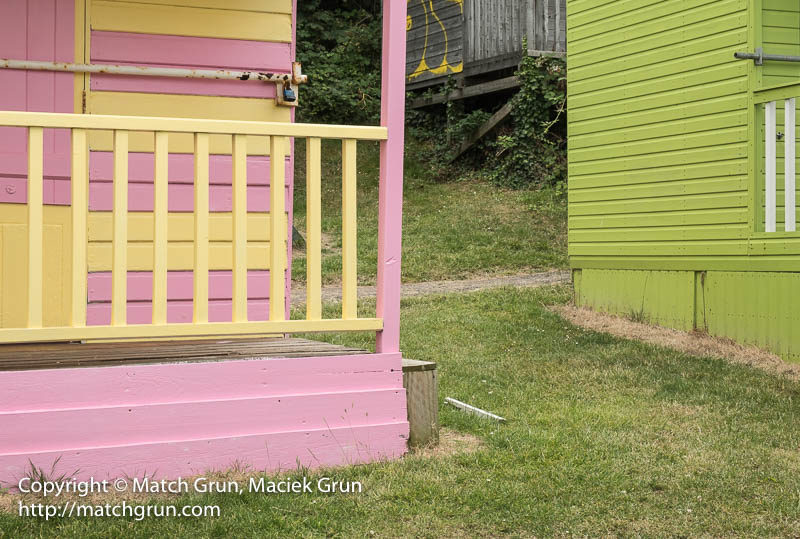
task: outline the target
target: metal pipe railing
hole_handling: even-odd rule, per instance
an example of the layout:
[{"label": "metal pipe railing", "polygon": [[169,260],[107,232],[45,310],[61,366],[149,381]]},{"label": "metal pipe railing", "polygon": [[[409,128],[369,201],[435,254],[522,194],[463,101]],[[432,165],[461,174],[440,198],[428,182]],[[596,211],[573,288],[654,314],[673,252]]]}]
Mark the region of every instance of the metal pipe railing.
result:
[{"label": "metal pipe railing", "polygon": [[229,80],[256,80],[266,82],[300,84],[307,82],[307,75],[302,75],[299,63],[293,63],[292,73],[271,73],[247,71],[215,70],[192,69],[108,64],[81,64],[26,60],[0,59],[0,69],[32,70],[83,73],[113,74],[139,76],[151,76]]},{"label": "metal pipe railing", "polygon": [[785,55],[765,54],[764,53],[762,48],[756,48],[755,53],[739,52],[735,52],[733,56],[737,59],[750,59],[755,61],[755,65],[761,66],[766,61],[800,62],[800,56]]}]

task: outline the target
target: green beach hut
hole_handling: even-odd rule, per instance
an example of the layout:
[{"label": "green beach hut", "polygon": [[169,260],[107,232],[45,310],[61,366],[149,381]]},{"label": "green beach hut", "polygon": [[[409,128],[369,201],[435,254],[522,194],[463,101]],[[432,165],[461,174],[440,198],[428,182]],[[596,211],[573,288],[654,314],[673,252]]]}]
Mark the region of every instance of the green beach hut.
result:
[{"label": "green beach hut", "polygon": [[597,310],[642,318],[657,324],[685,330],[699,330],[764,347],[791,361],[800,361],[800,236],[796,224],[796,98],[800,96],[800,1],[791,0],[567,0],[569,178],[569,250],[577,303]]}]

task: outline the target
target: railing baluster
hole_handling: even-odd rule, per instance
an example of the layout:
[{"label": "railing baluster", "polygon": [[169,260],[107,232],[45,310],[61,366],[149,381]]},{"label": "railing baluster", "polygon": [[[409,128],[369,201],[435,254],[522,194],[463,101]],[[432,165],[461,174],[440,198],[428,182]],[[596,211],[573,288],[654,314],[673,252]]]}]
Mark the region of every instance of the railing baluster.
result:
[{"label": "railing baluster", "polygon": [[114,136],[113,214],[112,273],[112,313],[111,324],[115,326],[122,326],[127,324],[127,236],[128,214],[128,149],[129,135],[127,131],[115,130]]},{"label": "railing baluster", "polygon": [[243,322],[248,320],[248,303],[247,280],[248,272],[247,249],[247,136],[237,134],[233,136],[232,152],[233,180],[233,206],[232,225],[233,247],[232,269],[233,285],[233,311],[232,318],[233,322]]},{"label": "railing baluster", "polygon": [[72,246],[72,291],[71,326],[76,327],[84,326],[86,322],[87,288],[87,224],[88,204],[87,200],[88,178],[88,161],[87,132],[82,129],[72,129],[71,202]]},{"label": "railing baluster", "polygon": [[30,127],[28,131],[28,202],[27,206],[28,220],[28,315],[27,324],[29,328],[41,328],[43,323],[43,129],[39,127]]},{"label": "railing baluster", "polygon": [[777,160],[776,143],[776,102],[772,101],[765,104],[765,232],[776,232],[776,164]]},{"label": "railing baluster", "polygon": [[307,268],[306,291],[307,297],[306,306],[307,320],[320,320],[322,316],[321,301],[321,138],[308,138],[307,143],[307,162],[306,173],[307,177],[306,226],[306,260]]},{"label": "railing baluster", "polygon": [[195,133],[194,167],[194,222],[195,226],[194,249],[194,266],[193,323],[208,323],[208,313],[209,229],[209,135],[204,133]]},{"label": "railing baluster", "polygon": [[167,324],[167,289],[168,255],[168,170],[169,148],[169,134],[165,132],[155,132],[154,168],[154,190],[153,243],[152,324]]},{"label": "railing baluster", "polygon": [[271,136],[270,141],[270,161],[271,165],[270,184],[270,221],[271,225],[270,260],[270,297],[269,301],[270,309],[269,321],[280,321],[285,320],[285,285],[286,251],[284,242],[288,233],[284,225],[286,220],[285,209],[285,170],[286,138],[281,136]]},{"label": "railing baluster", "polygon": [[357,143],[355,139],[344,139],[343,143],[342,158],[342,174],[343,178],[342,193],[342,261],[343,265],[342,280],[342,319],[357,319],[357,313],[357,159]]},{"label": "railing baluster", "polygon": [[785,201],[784,205],[785,213],[784,221],[785,225],[785,231],[796,231],[795,181],[796,155],[796,102],[795,98],[791,98],[785,100],[785,179]]}]

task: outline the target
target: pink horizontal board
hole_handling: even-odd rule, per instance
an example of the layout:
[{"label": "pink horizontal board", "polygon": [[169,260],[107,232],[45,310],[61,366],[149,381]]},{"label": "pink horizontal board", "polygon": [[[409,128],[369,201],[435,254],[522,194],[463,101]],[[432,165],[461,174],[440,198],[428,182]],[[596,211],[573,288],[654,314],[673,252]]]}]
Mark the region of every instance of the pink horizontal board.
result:
[{"label": "pink horizontal board", "polygon": [[[170,153],[168,159],[168,174],[170,183],[194,184],[194,154]],[[148,183],[152,184],[154,172],[154,158],[152,152],[129,152],[129,183]],[[232,185],[232,157],[228,155],[222,155],[214,154],[209,157],[209,183],[213,185]],[[92,151],[90,155],[90,181],[113,181],[113,152]],[[247,169],[247,175],[248,185],[269,185],[270,165],[270,156],[248,156]]]},{"label": "pink horizontal board", "polygon": [[[97,63],[199,69],[276,72],[287,73],[291,71],[291,44],[283,43],[225,39],[93,31],[91,42],[91,61]],[[91,77],[91,90],[247,97],[275,98],[275,84],[255,81],[221,80],[131,76],[99,74]]]},{"label": "pink horizontal board", "polygon": [[0,372],[0,412],[68,409],[90,407],[188,402],[237,398],[247,398],[372,389],[396,389],[402,387],[402,362],[400,354],[363,354],[323,357],[279,358],[192,363],[180,363]]},{"label": "pink horizontal board", "polygon": [[[154,161],[152,153],[138,152],[129,154],[129,211],[153,211],[153,181]],[[189,212],[193,210],[193,192],[194,158],[192,154],[169,154],[169,184],[168,203],[169,211]],[[113,206],[113,152],[92,152],[90,156],[90,181],[89,208],[95,211],[110,211]],[[232,159],[230,155],[211,155],[209,163],[210,201],[210,212],[232,212]],[[247,169],[248,181],[248,212],[269,212],[269,156],[249,156]],[[293,177],[293,162],[287,157],[285,169],[286,177],[286,203],[289,208],[289,190]]]},{"label": "pink horizontal board", "polygon": [[[167,310],[167,323],[192,323],[193,317],[192,300],[173,300],[168,303]],[[132,324],[150,324],[152,320],[152,306],[150,301],[144,302],[128,302],[127,309],[127,323]],[[109,325],[111,321],[111,303],[90,303],[87,307],[87,325]],[[209,322],[230,322],[232,318],[232,300],[209,300],[208,307]],[[269,301],[262,299],[249,299],[248,304],[248,321],[265,321],[269,319]]]},{"label": "pink horizontal board", "polygon": [[[193,273],[189,271],[169,271],[167,277],[167,290],[168,300],[191,300],[193,296]],[[152,297],[152,272],[128,272],[127,279],[128,301],[150,301]],[[88,274],[88,302],[107,302],[111,300],[112,284],[112,272],[97,272]],[[228,271],[209,271],[209,299],[232,299],[232,273]],[[269,295],[269,271],[251,270],[248,273],[247,290],[249,299],[267,299]]]},{"label": "pink horizontal board", "polygon": [[348,356],[257,359],[202,363],[178,363],[0,372],[0,483],[12,486],[33,465],[57,474],[95,479],[151,476],[156,479],[192,475],[244,465],[254,471],[292,471],[299,465],[313,468],[354,464],[399,457],[405,453],[408,431],[400,354],[367,354]]},{"label": "pink horizontal board", "polygon": [[197,439],[209,439],[281,432],[305,429],[340,428],[399,422],[405,420],[404,389],[400,388],[349,392],[200,401],[196,402],[116,406],[30,412],[0,412],[3,428],[0,432],[0,454],[14,452],[34,452]]},{"label": "pink horizontal board", "polygon": [[299,466],[311,468],[351,465],[400,458],[407,450],[408,422],[401,421],[387,424],[312,430],[301,429],[280,433],[167,442],[34,453],[25,452],[0,455],[0,482],[6,485],[15,485],[31,466],[75,477],[79,480],[150,477],[154,479],[185,477],[240,467],[259,472],[284,472],[297,470]]}]

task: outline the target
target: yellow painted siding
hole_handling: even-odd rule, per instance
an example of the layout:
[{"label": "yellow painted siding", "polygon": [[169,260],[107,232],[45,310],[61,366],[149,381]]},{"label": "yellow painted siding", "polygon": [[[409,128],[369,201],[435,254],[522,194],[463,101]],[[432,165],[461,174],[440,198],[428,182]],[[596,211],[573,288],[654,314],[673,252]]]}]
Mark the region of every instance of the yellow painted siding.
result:
[{"label": "yellow painted siding", "polygon": [[[218,8],[207,8],[210,2],[206,0],[171,2],[155,2],[151,1],[137,2],[92,0],[90,24],[93,30],[126,32],[266,41],[291,42],[292,24],[291,8],[287,11],[285,1],[263,2],[260,11],[241,10],[242,6],[252,8],[256,2],[217,3]],[[275,8],[276,12],[264,11]]]},{"label": "yellow painted siding", "polygon": [[747,257],[749,224],[748,133],[749,62],[733,59],[734,52],[748,49],[748,0],[657,2],[650,0],[622,0],[606,3],[568,0],[569,184],[569,247],[574,267],[621,267],[662,269],[665,257],[689,267],[700,267],[706,257]]},{"label": "yellow painted siding", "polygon": [[[240,98],[116,92],[91,92],[87,99],[87,112],[91,114],[106,114],[136,116],[219,119],[253,121],[289,122],[291,117],[289,108],[276,106],[274,100],[250,98]],[[175,153],[191,153],[195,150],[193,136],[189,134],[174,134],[169,139],[169,151]],[[111,151],[113,147],[112,134],[108,132],[91,131],[89,137],[90,149],[94,150]],[[135,152],[153,151],[153,135],[149,133],[130,133],[130,151]],[[231,136],[216,135],[211,137],[211,154],[231,154]],[[248,152],[252,155],[269,155],[269,140],[265,137],[248,137]]]},{"label": "yellow painted siding", "polygon": [[[27,257],[28,231],[26,222],[27,210],[26,205],[12,204],[0,204],[0,327],[25,327],[27,323],[28,262]],[[43,293],[45,308],[43,312],[43,326],[59,326],[69,320],[70,295],[71,233],[70,208],[62,206],[45,206],[43,210],[44,218],[43,245]]]}]

